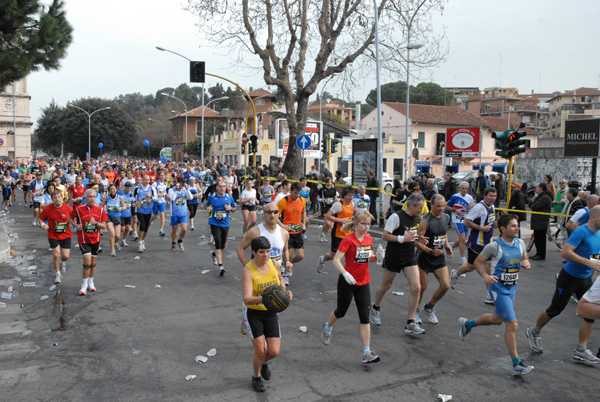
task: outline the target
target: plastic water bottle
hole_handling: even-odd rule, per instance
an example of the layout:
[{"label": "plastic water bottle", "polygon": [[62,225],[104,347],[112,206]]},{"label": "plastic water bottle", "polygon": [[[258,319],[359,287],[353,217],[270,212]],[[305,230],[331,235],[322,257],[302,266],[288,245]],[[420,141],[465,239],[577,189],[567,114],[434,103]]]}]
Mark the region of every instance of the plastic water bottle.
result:
[{"label": "plastic water bottle", "polygon": [[4,299],[12,299],[13,297],[14,296],[10,293],[4,292],[1,294],[1,298]]},{"label": "plastic water bottle", "polygon": [[13,289],[13,286],[12,285],[8,287],[7,291],[10,293],[12,293]]},{"label": "plastic water bottle", "polygon": [[385,251],[381,244],[379,244],[376,252],[377,264],[382,266],[385,255]]}]

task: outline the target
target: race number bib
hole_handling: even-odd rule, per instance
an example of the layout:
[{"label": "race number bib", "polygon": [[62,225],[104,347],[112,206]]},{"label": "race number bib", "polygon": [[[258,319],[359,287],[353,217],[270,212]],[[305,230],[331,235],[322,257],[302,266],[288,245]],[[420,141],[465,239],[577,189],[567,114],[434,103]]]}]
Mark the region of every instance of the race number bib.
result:
[{"label": "race number bib", "polygon": [[86,222],[84,225],[84,231],[87,233],[94,233],[98,231],[97,224],[91,224],[90,222]]},{"label": "race number bib", "polygon": [[367,208],[368,204],[365,201],[361,200],[357,202],[357,208],[362,209],[363,209]]},{"label": "race number bib", "polygon": [[131,208],[131,202],[125,202],[125,208],[127,209]]},{"label": "race number bib", "polygon": [[215,219],[218,220],[225,220],[227,217],[227,211],[215,211],[214,214]]},{"label": "race number bib", "polygon": [[292,224],[288,225],[290,232],[299,232],[301,229],[301,224]]},{"label": "race number bib", "polygon": [[151,204],[151,200],[152,201],[150,197],[142,199],[140,203],[142,207],[149,206]]},{"label": "race number bib", "polygon": [[67,222],[55,222],[54,232],[57,233],[66,233],[67,228],[68,224]]},{"label": "race number bib", "polygon": [[594,254],[590,255],[589,259],[593,261],[600,261],[600,254]]},{"label": "race number bib", "polygon": [[372,255],[372,249],[370,245],[368,246],[357,246],[356,249],[356,253],[354,262],[357,263],[368,263],[370,258]]},{"label": "race number bib", "polygon": [[43,190],[39,190],[35,191],[34,195],[36,196],[34,197],[40,197],[44,195],[44,190],[42,189]]},{"label": "race number bib", "polygon": [[520,269],[519,267],[507,268],[506,267],[502,269],[500,280],[501,285],[506,286],[513,286],[517,284]]},{"label": "race number bib", "polygon": [[413,226],[415,227],[409,227],[411,228],[405,227],[405,231],[404,235],[411,233],[415,236],[417,235],[417,232],[418,226]]},{"label": "race number bib", "polygon": [[433,247],[436,248],[442,249],[444,246],[446,241],[447,235],[442,235],[444,236],[434,236],[433,243]]},{"label": "race number bib", "polygon": [[83,199],[83,197],[76,197],[74,200],[75,203],[81,203]]},{"label": "race number bib", "polygon": [[118,207],[116,206],[107,206],[107,212],[113,213],[118,212]]},{"label": "race number bib", "polygon": [[333,198],[326,198],[325,200],[325,204],[330,205],[334,203],[335,199]]},{"label": "race number bib", "polygon": [[249,207],[255,206],[255,202],[254,200],[250,200],[252,201],[248,201],[245,205],[247,206],[251,206]]},{"label": "race number bib", "polygon": [[280,261],[281,259],[282,250],[275,247],[271,247],[270,254],[270,258],[274,261]]},{"label": "race number bib", "polygon": [[492,214],[488,216],[487,223],[488,225],[493,226],[495,222],[495,216],[496,215]]},{"label": "race number bib", "polygon": [[182,197],[180,197],[176,199],[176,204],[177,206],[181,206],[186,205],[186,199]]}]

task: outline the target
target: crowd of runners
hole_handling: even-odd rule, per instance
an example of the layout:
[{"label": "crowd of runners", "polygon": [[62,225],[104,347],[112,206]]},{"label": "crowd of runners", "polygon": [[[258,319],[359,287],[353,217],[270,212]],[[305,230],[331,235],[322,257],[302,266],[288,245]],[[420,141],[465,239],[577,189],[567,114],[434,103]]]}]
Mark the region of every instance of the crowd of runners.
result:
[{"label": "crowd of runners", "polygon": [[[290,285],[295,267],[303,261],[310,217],[323,217],[319,242],[328,243],[329,251],[317,259],[316,271],[321,272],[330,260],[338,273],[336,306],[322,324],[321,339],[326,346],[332,344],[334,323],[345,316],[353,299],[358,309],[363,364],[377,363],[381,359],[371,348],[371,325],[380,326],[386,317],[383,301],[397,274],[403,273],[410,287],[404,332],[413,335],[423,335],[422,319],[437,325],[436,306],[461,277],[474,270],[482,277],[485,288],[485,303],[494,305],[494,311],[472,319],[460,317],[458,336],[463,340],[478,326],[505,324],[505,342],[512,361],[514,375],[528,374],[534,369],[519,358],[516,339],[517,319],[513,308],[520,270],[531,268],[525,244],[519,237],[519,216],[511,214],[498,214],[495,208],[497,193],[494,187],[482,189],[479,203],[471,197],[469,182],[458,183],[456,195],[434,194],[426,200],[418,183],[412,182],[394,196],[381,239],[387,243],[385,250],[375,250],[369,231],[375,216],[370,214],[371,200],[365,186],[353,187],[327,176],[318,186],[317,196],[307,177],[290,178],[251,168],[240,175],[233,169],[195,164],[154,163],[147,161],[57,161],[4,167],[2,183],[5,209],[15,205],[18,189],[22,189],[23,205],[32,209],[33,225],[46,230],[53,257],[56,283],[60,283],[70,256],[73,234],[83,257],[81,296],[96,291],[95,273],[103,232],[110,257],[129,250],[144,254],[146,239],[152,227],[158,226],[157,236],[167,236],[169,223],[172,252],[183,251],[187,232],[194,229],[194,221],[210,225],[210,257],[222,276],[235,267],[223,267],[223,252],[227,243],[232,213],[241,210],[244,237],[236,246],[242,272],[244,310],[241,325],[241,333],[250,335],[254,349],[252,386],[258,393],[265,390],[263,381],[271,378],[268,362],[279,354],[281,339],[277,313],[269,312],[261,302],[261,291],[273,284]],[[555,295],[535,323],[524,331],[532,351],[543,353],[541,331],[546,324],[564,310],[573,294],[579,302],[577,313],[582,318],[573,359],[588,365],[597,365],[600,361],[587,347],[595,318],[600,318],[600,283],[592,281],[600,270],[600,206],[591,206],[585,210],[586,219],[573,229],[562,250],[565,265],[557,276]],[[383,278],[371,297],[369,263],[382,264]],[[422,300],[430,278],[429,273],[437,280],[437,287],[428,299]],[[460,255],[460,268],[449,271],[447,261],[456,253]],[[453,227],[459,237],[454,243],[449,242],[448,230]],[[197,215],[198,209],[205,209],[209,218]],[[252,260],[246,259],[250,247]]]}]

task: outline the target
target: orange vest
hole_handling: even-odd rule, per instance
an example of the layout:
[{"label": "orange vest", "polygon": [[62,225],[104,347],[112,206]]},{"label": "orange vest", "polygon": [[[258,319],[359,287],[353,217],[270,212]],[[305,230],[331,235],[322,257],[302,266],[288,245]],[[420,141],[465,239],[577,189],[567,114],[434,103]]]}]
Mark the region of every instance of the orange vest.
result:
[{"label": "orange vest", "polygon": [[[352,202],[348,205],[345,205],[342,200],[339,201],[342,206],[342,211],[336,214],[336,218],[342,219],[344,218],[348,218],[352,220],[354,212],[354,206]],[[335,237],[342,239],[352,233],[352,230],[344,231],[341,230],[342,224],[335,222]]]},{"label": "orange vest", "polygon": [[293,201],[287,196],[279,200],[278,207],[281,217],[281,221],[285,226],[289,226],[291,230],[288,233],[295,234],[302,232],[302,214],[305,209],[305,203],[304,198],[300,197],[295,201]]}]

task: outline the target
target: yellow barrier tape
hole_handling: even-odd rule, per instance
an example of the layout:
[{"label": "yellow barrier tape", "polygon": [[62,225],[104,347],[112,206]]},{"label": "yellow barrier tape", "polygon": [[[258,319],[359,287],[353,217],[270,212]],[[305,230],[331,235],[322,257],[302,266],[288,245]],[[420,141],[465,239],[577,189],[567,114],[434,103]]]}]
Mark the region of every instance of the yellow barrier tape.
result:
[{"label": "yellow barrier tape", "polygon": [[495,208],[496,211],[505,211],[513,213],[513,212],[524,213],[533,214],[546,215],[555,216],[568,217],[572,217],[572,215],[561,214],[555,213],[551,213],[532,211],[519,210],[511,209],[499,208]]}]

